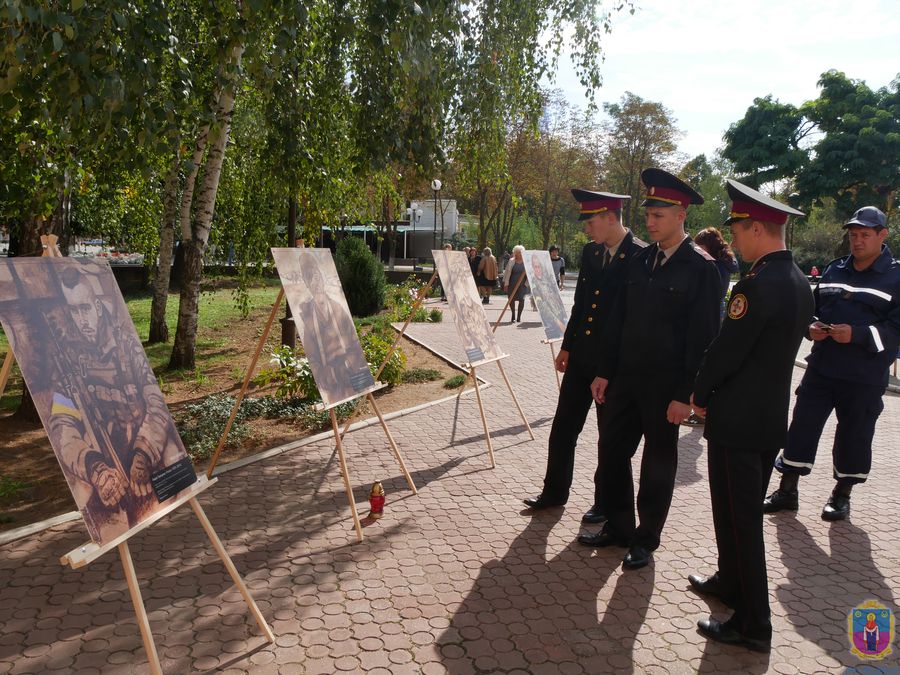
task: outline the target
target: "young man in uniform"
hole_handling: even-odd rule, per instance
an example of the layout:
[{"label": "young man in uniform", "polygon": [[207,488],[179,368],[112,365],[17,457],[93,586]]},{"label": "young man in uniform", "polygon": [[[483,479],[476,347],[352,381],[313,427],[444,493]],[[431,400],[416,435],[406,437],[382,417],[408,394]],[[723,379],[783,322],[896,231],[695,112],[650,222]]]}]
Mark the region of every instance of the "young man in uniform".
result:
[{"label": "young man in uniform", "polygon": [[[623,561],[624,569],[636,569],[647,565],[660,542],[660,535],[670,507],[676,476],[679,424],[690,416],[690,395],[700,359],[719,328],[721,283],[717,268],[709,254],[693,244],[684,227],[688,205],[703,203],[703,197],[680,179],[660,169],[647,169],[640,175],[648,191],[645,201],[647,230],[655,245],[646,247],[629,261],[624,288],[606,325],[592,389],[597,404],[606,401],[601,432],[600,464],[597,475],[607,522],[601,533],[578,536],[581,543],[592,546],[628,545],[629,550]],[[642,436],[644,441],[637,506],[640,522],[636,526],[631,463]]]},{"label": "young man in uniform", "polygon": [[[542,492],[538,497],[524,499],[524,503],[535,510],[566,504],[573,478],[575,447],[593,401],[590,387],[593,377],[602,329],[609,315],[614,301],[621,289],[627,261],[646,244],[636,239],[621,223],[622,204],[631,196],[572,189],[573,195],[581,207],[580,220],[584,221],[585,232],[591,240],[583,249],[573,308],[555,364],[558,371],[563,373],[557,408],[550,433],[547,468]],[[583,517],[584,522],[597,523],[605,520],[596,495],[594,505]],[[601,416],[601,407],[597,405],[598,429]]]},{"label": "young man in uniform", "polygon": [[844,226],[849,232],[851,255],[836,260],[828,265],[815,292],[817,320],[809,326],[808,337],[814,341],[806,372],[799,387],[786,447],[774,466],[782,475],[779,488],[765,499],[764,511],[798,510],[798,480],[811,472],[824,425],[834,409],[838,421],[833,448],[833,473],[836,485],[821,514],[823,520],[844,520],[850,513],[850,495],[853,485],[866,481],[871,465],[872,443],[876,421],[883,409],[883,395],[887,385],[889,367],[895,360],[900,342],[900,265],[884,242],[888,232],[885,214],[872,205],[858,210]]},{"label": "young man in uniform", "polygon": [[813,301],[809,284],[784,244],[784,225],[789,214],[804,215],[729,178],[726,186],[733,205],[726,225],[732,228],[732,246],[744,260],[754,262],[749,274],[734,286],[721,331],[708,349],[698,373],[691,402],[696,411],[707,418],[704,435],[708,442],[708,473],[718,554],[718,571],[710,577],[688,576],[694,590],[719,597],[735,610],[729,621],[701,620],[698,625],[701,633],[714,640],[762,651],[770,650],[771,630],[763,533],[763,515],[760,502],[772,471],[773,460],[786,440],[791,378],[796,354],[812,315]]}]

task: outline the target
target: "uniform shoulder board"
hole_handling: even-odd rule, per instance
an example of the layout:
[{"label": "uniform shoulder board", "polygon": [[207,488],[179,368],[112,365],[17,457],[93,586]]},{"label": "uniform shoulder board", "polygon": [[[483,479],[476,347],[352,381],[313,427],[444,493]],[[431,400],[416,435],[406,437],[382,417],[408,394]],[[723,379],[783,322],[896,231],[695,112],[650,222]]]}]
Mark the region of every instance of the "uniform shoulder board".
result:
[{"label": "uniform shoulder board", "polygon": [[632,236],[632,241],[637,247],[641,248],[645,248],[650,245],[649,244],[641,239],[635,236]]},{"label": "uniform shoulder board", "polygon": [[704,258],[709,261],[715,262],[715,259],[704,249],[695,243],[692,242],[693,250]]}]

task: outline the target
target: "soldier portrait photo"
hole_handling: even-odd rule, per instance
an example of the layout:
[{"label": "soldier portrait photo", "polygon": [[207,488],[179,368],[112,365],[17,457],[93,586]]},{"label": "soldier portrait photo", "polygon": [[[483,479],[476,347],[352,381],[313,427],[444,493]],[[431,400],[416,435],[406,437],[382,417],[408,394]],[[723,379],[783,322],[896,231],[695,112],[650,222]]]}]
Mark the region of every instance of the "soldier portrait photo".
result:
[{"label": "soldier portrait photo", "polygon": [[272,251],[303,349],[324,404],[329,406],[366,393],[374,388],[375,382],[359,341],[357,334],[330,251],[326,249],[309,249],[283,248]]},{"label": "soldier portrait photo", "polygon": [[567,325],[568,313],[563,303],[550,255],[547,251],[526,251],[523,255],[528,282],[548,340],[562,339]]},{"label": "soldier portrait photo", "polygon": [[63,472],[92,539],[101,544],[126,532],[159,509],[162,502],[197,480],[107,262],[52,258],[14,258],[0,264],[0,319]]},{"label": "soldier portrait photo", "polygon": [[447,295],[450,309],[453,316],[469,363],[473,364],[502,357],[503,353],[495,339],[480,299],[470,267],[463,252],[442,250],[432,251],[440,278]]}]

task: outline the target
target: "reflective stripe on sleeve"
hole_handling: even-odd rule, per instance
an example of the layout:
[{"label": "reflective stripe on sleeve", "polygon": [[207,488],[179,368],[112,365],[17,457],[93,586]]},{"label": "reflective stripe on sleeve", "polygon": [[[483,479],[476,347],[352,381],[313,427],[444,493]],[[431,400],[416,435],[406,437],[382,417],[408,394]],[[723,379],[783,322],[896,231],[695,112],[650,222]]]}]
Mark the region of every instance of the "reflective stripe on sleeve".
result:
[{"label": "reflective stripe on sleeve", "polygon": [[873,326],[869,326],[873,339],[873,340],[878,352],[884,351],[884,346],[879,333],[877,329]]},{"label": "reflective stripe on sleeve", "polygon": [[888,301],[892,301],[892,296],[886,292],[876,289],[850,286],[849,284],[830,282],[832,283],[820,283],[818,286],[819,290],[831,288],[841,289],[850,292],[867,293]]}]

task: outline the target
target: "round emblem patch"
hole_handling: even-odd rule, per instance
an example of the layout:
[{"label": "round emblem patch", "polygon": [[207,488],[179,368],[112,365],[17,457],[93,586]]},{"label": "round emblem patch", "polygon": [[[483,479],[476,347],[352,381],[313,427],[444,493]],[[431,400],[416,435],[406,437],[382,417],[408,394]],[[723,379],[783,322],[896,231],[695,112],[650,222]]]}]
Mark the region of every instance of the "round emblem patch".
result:
[{"label": "round emblem patch", "polygon": [[728,315],[730,319],[740,319],[745,315],[748,309],[748,302],[746,296],[742,294],[736,294],[731,298],[728,309]]}]

